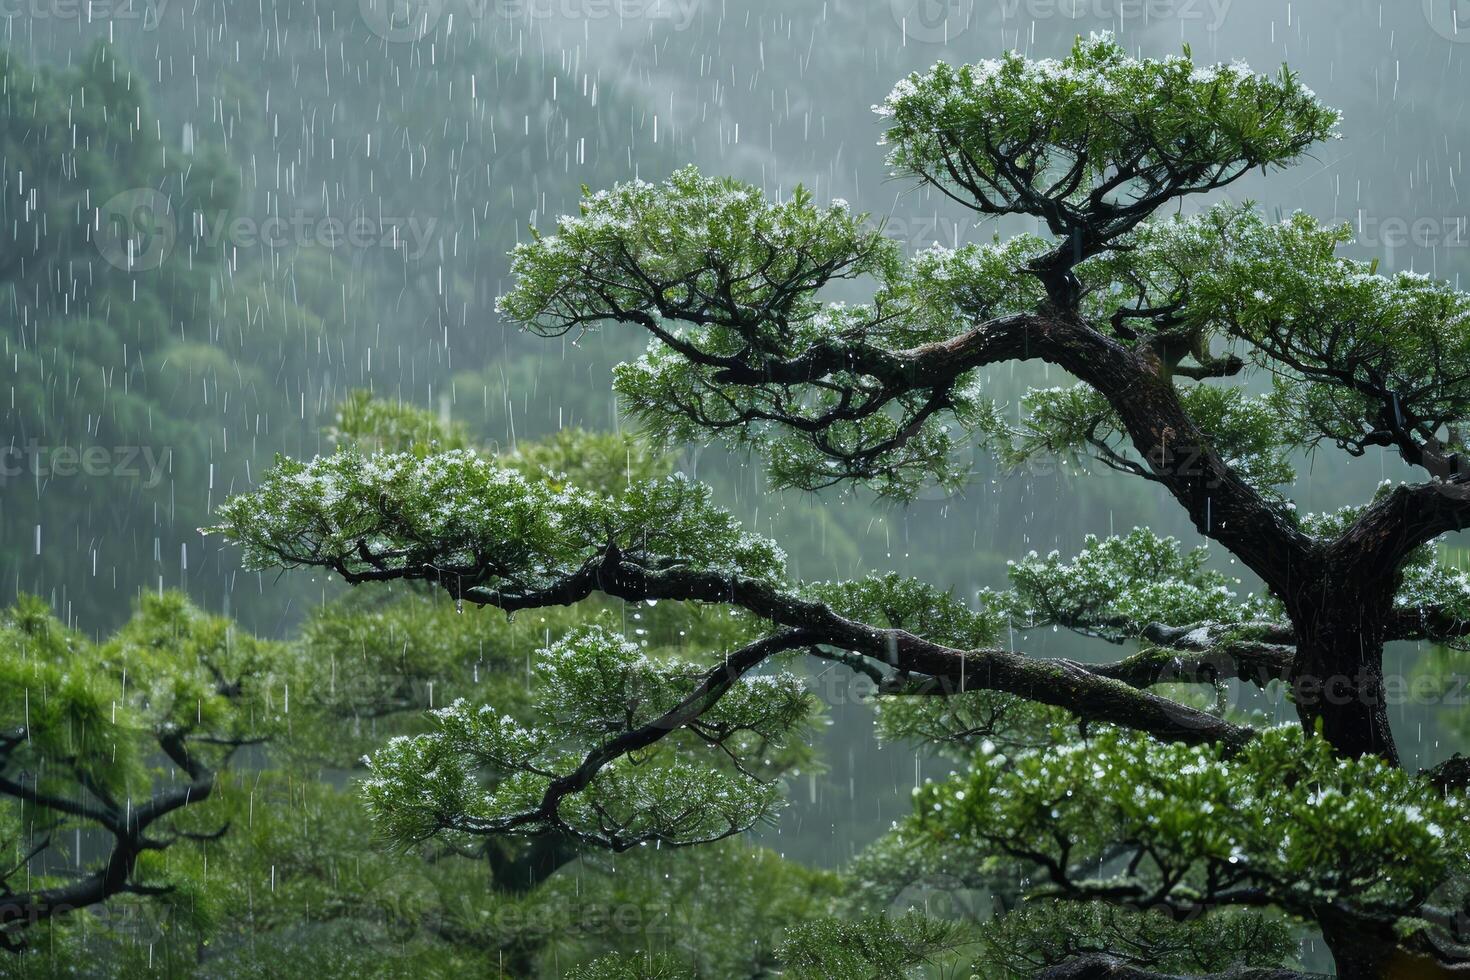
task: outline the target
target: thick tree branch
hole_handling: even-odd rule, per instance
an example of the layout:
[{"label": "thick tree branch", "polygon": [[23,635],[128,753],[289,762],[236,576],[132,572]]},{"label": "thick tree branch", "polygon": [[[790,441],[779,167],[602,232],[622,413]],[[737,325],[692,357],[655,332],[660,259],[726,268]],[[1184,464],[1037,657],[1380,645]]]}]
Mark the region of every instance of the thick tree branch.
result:
[{"label": "thick tree branch", "polygon": [[[935,643],[904,630],[873,627],[842,617],[822,603],[791,595],[762,580],[687,569],[649,570],[611,548],[600,560],[590,560],[573,576],[542,591],[540,605],[567,605],[598,592],[628,601],[661,600],[693,601],[737,606],[791,630],[801,630],[800,646],[816,643],[873,657],[905,672],[927,676],[947,692],[994,690],[1071,711],[1082,718],[1139,730],[1163,739],[1196,743],[1219,742],[1238,749],[1254,736],[1254,730],[1092,672],[1074,661],[1033,659],[1001,649],[961,650]],[[495,608],[522,609],[533,601],[525,594],[506,596],[492,588],[460,588],[458,578],[445,578],[440,584],[458,598]],[[358,574],[337,560],[304,561],[332,567],[351,583],[392,577],[432,579],[420,570],[398,569]]]},{"label": "thick tree branch", "polygon": [[1282,595],[1315,558],[1316,544],[1224,462],[1185,410],[1159,362],[1116,341],[1070,313],[1053,309],[989,319],[952,338],[896,352],[860,345],[845,347],[819,345],[790,360],[754,362],[738,367],[725,363],[714,379],[721,384],[752,386],[807,383],[842,371],[868,377],[883,387],[886,400],[914,390],[945,391],[969,370],[997,363],[1040,359],[1059,366],[1099,391],[1122,420],[1126,433],[1155,480],[1164,485],[1186,509],[1199,532],[1225,546]]},{"label": "thick tree branch", "polygon": [[[119,813],[105,813],[79,805],[62,811],[97,822],[112,834],[114,841],[104,866],[74,882],[56,887],[39,889],[0,898],[0,945],[13,950],[24,947],[23,933],[37,923],[106,901],[117,894],[157,894],[161,891],[131,881],[138,857],[145,851],[167,846],[167,842],[147,838],[146,831],[160,818],[184,806],[206,800],[214,790],[214,773],[180,746],[172,743],[172,736],[164,736],[159,743],[192,778],[186,786],[157,795],[142,806]],[[39,802],[35,794],[7,780],[0,780],[0,791],[14,796],[13,788],[22,790],[21,798]],[[42,796],[48,807],[60,801]]]},{"label": "thick tree branch", "polygon": [[575,837],[563,833],[549,832],[531,839],[519,853],[512,855],[506,851],[507,842],[492,839],[485,841],[483,854],[490,867],[497,886],[516,894],[528,893],[557,870],[576,858],[581,852]]},{"label": "thick tree branch", "polygon": [[1458,754],[1431,767],[1420,771],[1420,775],[1427,779],[1443,793],[1465,790],[1470,787],[1470,757]]},{"label": "thick tree branch", "polygon": [[1426,640],[1436,642],[1450,643],[1470,636],[1470,618],[1462,618],[1453,611],[1438,607],[1396,609],[1388,624],[1386,640]]},{"label": "thick tree branch", "polygon": [[1294,654],[1294,648],[1250,641],[1231,641],[1202,651],[1176,652],[1159,648],[1146,650],[1120,661],[1090,668],[1101,676],[1110,677],[1140,689],[1164,683],[1213,684],[1234,678],[1264,688],[1271,680],[1289,680]]},{"label": "thick tree branch", "polygon": [[1470,527],[1470,474],[1447,480],[1396,487],[1368,506],[1340,536],[1330,544],[1330,554],[1349,563],[1354,572],[1375,578],[1394,573],[1414,550],[1441,535]]}]

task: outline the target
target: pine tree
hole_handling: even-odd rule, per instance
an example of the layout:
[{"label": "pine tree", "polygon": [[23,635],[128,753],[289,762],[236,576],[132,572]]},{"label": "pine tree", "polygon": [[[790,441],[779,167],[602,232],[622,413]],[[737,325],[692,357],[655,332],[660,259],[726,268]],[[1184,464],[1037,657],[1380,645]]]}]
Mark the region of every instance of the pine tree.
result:
[{"label": "pine tree", "polygon": [[[951,733],[969,753],[969,770],[922,792],[892,851],[944,863],[1006,861],[1025,866],[1027,890],[1063,913],[1040,927],[1087,937],[1015,970],[1083,977],[1124,965],[1140,978],[1204,962],[1163,950],[1178,930],[1155,930],[1153,915],[1248,957],[1256,913],[1290,917],[1319,930],[1346,979],[1465,961],[1466,768],[1456,760],[1423,774],[1402,770],[1386,705],[1383,644],[1404,639],[1462,645],[1470,629],[1470,580],[1436,561],[1435,541],[1469,524],[1470,298],[1442,283],[1339,256],[1349,232],[1299,214],[1271,223],[1248,205],[1222,205],[1186,218],[1167,213],[1182,200],[1291,163],[1335,134],[1339,118],[1289,71],[1132,58],[1108,36],[1090,38],[1059,61],[1006,57],[907,77],[880,106],[892,170],[985,216],[1029,215],[1045,233],[904,256],[865,216],[798,190],[785,200],[686,168],[660,184],[633,182],[585,197],[580,214],[518,248],[502,314],[545,336],[614,326],[650,334],[648,352],[614,376],[620,399],[663,443],[716,439],[760,454],[776,484],[810,490],[858,484],[895,498],[964,482],[957,451],[979,441],[1010,463],[1046,454],[1089,458],[1163,488],[1199,531],[1261,580],[1263,593],[1243,596],[1196,553],[1147,530],[1085,543],[1076,558],[1028,556],[1013,567],[1012,586],[971,609],[938,588],[894,577],[824,584],[791,581],[778,544],[747,532],[697,483],[678,476],[636,481],[611,493],[540,481],[471,451],[336,455],[278,464],[257,489],[224,505],[220,527],[257,567],[325,567],[348,582],[429,581],[461,602],[515,612],[608,597],[633,602],[686,602],[725,611],[744,635],[687,663],[647,658],[634,640],[592,625],[540,654],[537,723],[525,726],[487,704],[443,707],[432,731],[385,746],[374,757],[369,801],[395,839],[556,833],[615,849],[714,842],[774,816],[781,794],[752,768],[767,746],[797,737],[809,697],[782,661],[807,655],[837,662],[876,680],[895,726]],[[1321,447],[1392,450],[1421,475],[1330,515],[1300,515],[1289,497],[1294,452]],[[1032,657],[997,642],[1003,627],[1060,626],[1141,649],[1101,665]],[[1230,680],[1289,688],[1300,724],[1270,729],[1190,695]],[[987,367],[1038,359],[1067,371],[1075,386],[1031,392],[1018,422],[986,395]],[[802,963],[863,930],[813,928]],[[823,297],[843,280],[874,284],[871,302],[844,305]],[[678,744],[651,766],[635,764],[652,745]],[[994,738],[955,722],[994,717]]]}]

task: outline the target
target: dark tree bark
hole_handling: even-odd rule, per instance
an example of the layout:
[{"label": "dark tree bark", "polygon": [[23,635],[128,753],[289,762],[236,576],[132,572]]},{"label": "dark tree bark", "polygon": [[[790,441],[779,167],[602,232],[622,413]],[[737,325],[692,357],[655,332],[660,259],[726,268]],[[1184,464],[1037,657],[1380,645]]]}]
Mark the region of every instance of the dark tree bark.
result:
[{"label": "dark tree bark", "polygon": [[[1344,920],[1328,912],[1319,916],[1323,940],[1332,955],[1339,980],[1388,980],[1392,977],[1391,968],[1398,958],[1396,943],[1391,935],[1383,935],[1378,929],[1367,927],[1361,922]],[[1441,975],[1437,973],[1414,973],[1406,976],[1429,978]]]},{"label": "dark tree bark", "polygon": [[548,833],[533,838],[513,854],[509,843],[495,839],[489,840],[485,851],[496,885],[513,894],[523,894],[532,890],[559,869],[576,858],[580,852],[579,843],[573,838],[559,833]]},{"label": "dark tree bark", "polygon": [[[888,409],[900,398],[916,396],[906,439],[972,370],[999,363],[1043,359],[1099,391],[1116,414],[1136,457],[1135,472],[1167,489],[1202,535],[1219,543],[1251,570],[1285,606],[1293,645],[1260,643],[1226,658],[1238,676],[1291,682],[1302,726],[1321,733],[1344,756],[1376,755],[1399,764],[1384,697],[1383,646],[1405,635],[1404,614],[1392,606],[1403,563],[1420,545],[1470,523],[1470,479],[1459,477],[1394,490],[1373,501],[1336,539],[1309,535],[1284,505],[1251,486],[1215,450],[1212,439],[1190,416],[1174,383],[1179,357],[1157,342],[1127,343],[1077,314],[1069,284],[1059,279],[1047,283],[1053,303],[1034,312],[991,318],[954,337],[900,351],[822,341],[791,357],[708,353],[664,330],[649,314],[634,310],[611,317],[639,324],[725,385],[796,387],[833,375],[860,376],[864,395],[852,418]],[[1037,660],[1002,649],[959,650],[900,629],[874,628],[762,581],[668,565],[661,558],[611,544],[553,583],[509,591],[496,584],[491,564],[449,568],[429,562],[404,567],[382,560],[359,541],[358,554],[282,554],[284,563],[331,566],[350,582],[426,578],[459,598],[508,610],[574,603],[596,592],[628,600],[673,599],[739,606],[789,631],[770,640],[782,649],[815,644],[883,664],[907,682],[916,676],[943,694],[983,688],[1062,708],[1088,720],[1120,725],[1168,740],[1242,748],[1256,731],[1149,692],[1160,666],[1146,657],[1108,666]],[[588,757],[578,772],[553,783],[540,810],[513,824],[502,821],[459,827],[472,833],[500,833],[552,814],[563,795],[579,791],[604,763],[696,718],[728,685],[729,671],[750,669],[773,652],[758,645],[743,652],[662,720],[619,738]],[[1394,937],[1334,919],[1320,924],[1345,976],[1376,977],[1397,954]],[[832,420],[767,408],[748,421],[779,422],[801,432],[817,433]],[[891,445],[854,450],[850,459],[826,443],[818,447],[861,471]],[[1035,270],[1044,280],[1067,272],[1064,264]],[[1212,665],[1198,657],[1177,667],[1202,672]],[[698,424],[698,405],[685,407]]]},{"label": "dark tree bark", "polygon": [[1388,715],[1383,683],[1383,650],[1391,616],[1396,575],[1374,574],[1371,578],[1356,571],[1352,565],[1329,562],[1317,576],[1287,597],[1289,612],[1297,633],[1296,655],[1290,677],[1297,710],[1304,727],[1310,730],[1320,722],[1323,736],[1341,753],[1348,756],[1378,755],[1398,765],[1398,756]]},{"label": "dark tree bark", "polygon": [[43,793],[34,786],[0,777],[0,794],[82,818],[111,834],[114,842],[103,867],[66,885],[0,896],[0,947],[16,951],[26,948],[26,930],[44,921],[96,905],[118,894],[155,895],[166,893],[170,888],[139,885],[132,880],[139,857],[148,850],[163,850],[183,835],[202,840],[221,836],[224,831],[206,835],[174,833],[164,837],[149,837],[147,832],[162,819],[182,808],[207,801],[215,789],[216,773],[192,755],[182,735],[169,732],[158,739],[163,752],[190,778],[188,783],[157,795],[135,808],[129,800],[124,807],[111,800],[107,805],[93,805]]}]

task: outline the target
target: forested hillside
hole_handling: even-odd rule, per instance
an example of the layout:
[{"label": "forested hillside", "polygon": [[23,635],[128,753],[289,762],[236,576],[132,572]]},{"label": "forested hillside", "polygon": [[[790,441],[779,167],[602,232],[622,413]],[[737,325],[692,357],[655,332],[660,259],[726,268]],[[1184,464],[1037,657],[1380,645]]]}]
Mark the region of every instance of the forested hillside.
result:
[{"label": "forested hillside", "polygon": [[[1298,685],[1317,617],[1285,600],[1300,567],[1415,479],[1458,486],[1466,457],[1460,399],[1470,208],[1462,199],[1466,25],[1438,4],[908,0],[203,0],[31,1],[0,12],[0,957],[0,976],[498,976],[600,980],[875,976],[1082,980],[1094,955],[1152,976],[1330,969],[1329,945],[1371,933],[1382,950],[1470,949],[1456,752],[1466,752],[1465,533],[1453,522],[1379,563],[1393,581],[1349,603],[1341,575],[1313,581],[1351,619],[1379,599],[1387,611],[1366,644],[1385,690],[1361,744],[1324,748]],[[1187,494],[1166,433],[1151,456],[1117,406],[1148,387],[1137,377],[1107,393],[1087,368],[1115,347],[1057,354],[1040,343],[1058,309],[1152,361],[1220,468]],[[1237,476],[1260,506],[1227,511],[1277,544],[1239,548],[1219,489]],[[987,326],[1036,325],[1006,358],[965,349]],[[1316,873],[1347,853],[1391,871],[1379,886]],[[1276,808],[1248,829],[1227,821],[1270,796]],[[1354,823],[1340,796],[1393,817]],[[1015,103],[985,89],[1004,67]]]}]

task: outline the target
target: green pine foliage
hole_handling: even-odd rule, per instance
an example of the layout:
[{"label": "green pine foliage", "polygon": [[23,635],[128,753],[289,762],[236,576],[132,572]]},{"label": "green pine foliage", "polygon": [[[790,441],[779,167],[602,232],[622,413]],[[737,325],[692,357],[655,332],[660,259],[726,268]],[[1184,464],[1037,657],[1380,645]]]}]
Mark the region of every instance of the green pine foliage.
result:
[{"label": "green pine foliage", "polygon": [[[222,507],[217,527],[255,568],[323,568],[347,581],[436,586],[456,601],[523,613],[587,602],[686,602],[725,612],[744,636],[693,633],[692,652],[662,656],[605,622],[569,629],[536,648],[526,700],[455,700],[374,752],[365,790],[377,827],[400,849],[555,833],[615,852],[720,841],[773,816],[783,788],[760,769],[768,748],[796,745],[814,706],[786,664],[802,653],[858,671],[874,681],[882,734],[935,746],[963,768],[916,791],[913,814],[853,865],[852,906],[789,928],[775,958],[791,975],[904,976],[938,963],[1020,977],[1095,953],[1140,971],[1287,964],[1295,928],[1320,929],[1345,977],[1379,977],[1391,962],[1464,961],[1464,773],[1401,769],[1381,695],[1383,643],[1401,639],[1464,645],[1468,580],[1437,558],[1444,534],[1465,527],[1466,298],[1447,285],[1339,256],[1347,233],[1300,214],[1269,223],[1248,204],[1171,218],[1165,206],[1292,163],[1335,133],[1339,118],[1290,72],[1131,57],[1111,36],[1093,36],[1056,62],[1017,55],[910,76],[880,105],[892,170],[987,215],[1026,214],[1047,234],[906,255],[841,200],[822,206],[804,189],[782,198],[686,167],[661,183],[634,181],[584,196],[581,211],[517,247],[501,313],[539,335],[610,329],[648,338],[647,352],[615,370],[614,390],[660,448],[715,439],[763,457],[774,485],[812,490],[845,483],[899,499],[964,483],[963,448],[984,443],[1011,466],[1046,457],[1096,461],[1167,490],[1202,535],[1219,543],[1266,584],[1259,596],[1197,549],[1143,528],[1011,565],[1011,588],[967,598],[894,576],[824,584],[798,581],[778,544],[747,532],[693,479],[640,470],[625,451],[620,483],[577,473],[573,453],[532,462],[470,449],[371,452],[351,446],[306,462],[286,459]],[[1425,482],[1386,487],[1365,506],[1301,515],[1290,497],[1295,454],[1326,444],[1356,456],[1382,446],[1425,472]],[[987,367],[1042,358],[1080,383],[1030,392],[1012,409],[987,388]],[[1027,656],[1026,637],[1048,625],[1135,649],[1113,663]],[[970,929],[892,907],[935,890],[993,895],[996,917]],[[1227,694],[1234,677],[1261,687],[1287,680],[1300,723],[1269,728],[1235,710]],[[619,977],[682,971],[644,943],[592,968]],[[1303,681],[1345,681],[1349,700],[1325,705]],[[859,283],[873,288],[869,303],[836,302]],[[620,461],[603,448],[589,455],[605,471]]]}]

